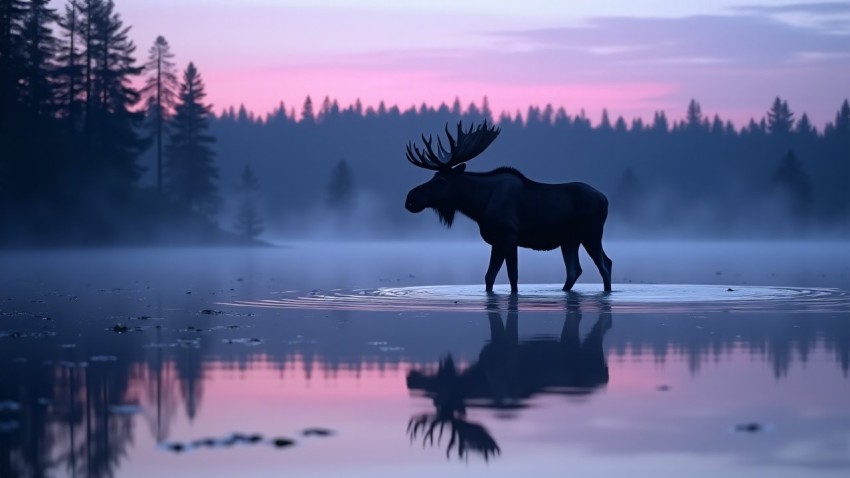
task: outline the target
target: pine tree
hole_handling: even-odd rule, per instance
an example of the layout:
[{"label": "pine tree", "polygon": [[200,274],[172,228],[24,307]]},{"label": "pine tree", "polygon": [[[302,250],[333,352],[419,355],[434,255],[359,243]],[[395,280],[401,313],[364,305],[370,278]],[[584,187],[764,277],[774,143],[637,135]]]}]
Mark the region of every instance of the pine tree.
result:
[{"label": "pine tree", "polygon": [[250,165],[246,165],[242,171],[237,189],[241,197],[241,200],[237,214],[235,226],[236,232],[249,240],[253,240],[263,232],[262,220],[257,203],[260,189],[259,181]]},{"label": "pine tree", "polygon": [[455,97],[454,101],[451,108],[451,115],[455,117],[458,117],[462,115],[462,106],[459,97]]},{"label": "pine tree", "polygon": [[483,119],[492,122],[494,118],[493,113],[490,107],[488,97],[484,96],[482,101],[481,112]]},{"label": "pine tree", "polygon": [[617,120],[615,122],[614,129],[617,133],[624,134],[627,132],[627,125],[625,120],[622,116],[618,116]]},{"label": "pine tree", "polygon": [[809,212],[813,201],[812,184],[808,176],[803,170],[802,166],[793,152],[789,150],[775,170],[772,178],[775,191],[779,193],[787,201],[787,205],[791,213],[801,218]]},{"label": "pine tree", "polygon": [[147,147],[147,142],[139,133],[145,114],[135,108],[141,96],[133,85],[133,78],[141,73],[142,68],[135,65],[134,53],[136,48],[128,36],[130,28],[125,26],[112,1],[87,0],[84,18],[87,34],[85,55],[87,59],[86,70],[87,95],[86,102],[86,135],[89,158],[104,179],[103,183],[114,193],[123,194],[127,192],[142,172],[136,163],[137,156]]},{"label": "pine tree", "polygon": [[176,92],[178,85],[174,64],[172,60],[174,56],[166,39],[162,36],[158,36],[149,51],[148,61],[145,65],[145,69],[150,73],[141,92],[147,100],[148,116],[156,146],[157,168],[156,172],[157,182],[157,190],[162,192],[163,188],[162,163],[163,153],[163,137],[168,119],[171,115],[176,101]]},{"label": "pine tree", "polygon": [[845,99],[836,115],[833,125],[833,132],[839,136],[850,140],[850,104],[847,99]]},{"label": "pine tree", "polygon": [[332,171],[327,191],[327,198],[328,206],[333,210],[337,212],[348,212],[354,207],[354,190],[353,181],[350,169],[346,160],[341,158],[337,163]]},{"label": "pine tree", "polygon": [[21,149],[18,156],[17,177],[18,187],[22,184],[41,184],[40,188],[27,188],[22,197],[30,201],[36,199],[46,204],[56,205],[55,194],[62,179],[62,171],[58,168],[63,164],[58,160],[61,147],[57,133],[55,98],[55,56],[58,42],[50,29],[57,19],[56,11],[48,7],[48,0],[32,0],[27,2],[21,32],[22,61],[19,88],[20,112],[16,120],[22,128],[15,141]]},{"label": "pine tree", "polygon": [[634,220],[634,215],[640,210],[639,205],[644,193],[643,188],[636,175],[631,167],[627,167],[618,182],[611,201],[617,205],[614,209],[618,214]]},{"label": "pine tree", "polygon": [[[13,128],[18,111],[18,86],[22,73],[22,43],[21,32],[25,18],[26,6],[24,0],[0,0],[0,146],[3,158],[0,162],[0,167],[6,162],[11,160],[10,147],[8,143],[14,136]],[[0,169],[0,176],[5,176],[4,179],[8,179],[9,175],[4,175],[4,170]]]},{"label": "pine tree", "polygon": [[21,33],[26,14],[27,6],[23,0],[0,0],[0,81],[0,93],[4,102],[0,103],[0,107],[8,106],[10,100],[14,100],[15,86],[17,81],[21,74],[20,70],[21,52]]},{"label": "pine tree", "polygon": [[599,127],[599,130],[603,132],[608,132],[613,129],[610,121],[609,114],[607,108],[602,109],[602,114]]},{"label": "pine tree", "polygon": [[57,101],[58,115],[65,119],[71,131],[77,131],[80,126],[79,122],[82,112],[82,104],[85,100],[84,96],[85,88],[83,57],[81,46],[81,9],[78,0],[69,0],[65,7],[64,13],[58,20],[58,25],[62,29],[64,38],[59,44],[56,58],[58,83],[57,88]]},{"label": "pine tree", "polygon": [[701,106],[695,99],[691,99],[688,106],[686,114],[685,124],[687,131],[698,131],[704,129],[704,118],[701,111]]},{"label": "pine tree", "polygon": [[777,136],[786,136],[790,133],[793,126],[793,114],[790,110],[787,102],[782,100],[777,96],[767,114],[767,127],[769,134]]},{"label": "pine tree", "polygon": [[50,0],[30,0],[27,5],[21,34],[24,60],[20,95],[26,109],[31,115],[42,119],[52,117],[55,111],[54,106],[54,86],[51,80],[54,75],[54,60],[58,47],[58,42],[52,33],[52,26],[58,19],[56,11],[48,6]]},{"label": "pine tree", "polygon": [[669,124],[664,111],[656,111],[654,114],[652,129],[655,133],[666,134],[669,130]]},{"label": "pine tree", "polygon": [[305,100],[302,110],[301,121],[308,124],[314,124],[316,120],[313,104],[311,97],[308,95]]},{"label": "pine tree", "polygon": [[803,113],[799,120],[798,120],[795,128],[795,132],[802,137],[813,137],[818,133],[811,123],[806,113]]},{"label": "pine tree", "polygon": [[172,122],[172,131],[166,153],[166,163],[165,167],[167,191],[179,202],[189,208],[207,215],[213,215],[217,206],[217,189],[214,181],[218,178],[218,172],[214,162],[215,156],[212,148],[215,138],[208,133],[211,106],[203,103],[206,96],[204,83],[194,64],[190,62],[184,73],[177,104]]}]

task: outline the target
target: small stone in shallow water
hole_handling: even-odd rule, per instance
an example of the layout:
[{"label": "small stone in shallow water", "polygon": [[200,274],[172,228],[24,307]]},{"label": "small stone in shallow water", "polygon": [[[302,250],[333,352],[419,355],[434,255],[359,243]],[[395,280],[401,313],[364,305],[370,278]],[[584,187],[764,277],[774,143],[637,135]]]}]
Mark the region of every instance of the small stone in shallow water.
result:
[{"label": "small stone in shallow water", "polygon": [[727,288],[727,292],[733,292],[734,290],[735,289],[729,288]]},{"label": "small stone in shallow water", "polygon": [[670,390],[670,386],[668,385],[663,384],[656,387],[656,390],[659,391],[665,392]]},{"label": "small stone in shallow water", "polygon": [[201,309],[201,314],[206,315],[218,315],[222,314],[222,310],[207,309],[203,309],[202,311]]},{"label": "small stone in shallow water", "polygon": [[201,446],[210,447],[214,447],[219,445],[219,441],[214,438],[209,437],[207,438],[199,439],[192,442],[192,447],[203,447]]},{"label": "small stone in shallow water", "polygon": [[120,324],[116,324],[112,329],[113,332],[121,334],[121,333],[125,333],[129,331],[129,329],[127,326]]},{"label": "small stone in shallow water", "polygon": [[272,445],[276,447],[277,448],[281,448],[293,446],[295,443],[295,441],[287,438],[276,438],[272,440]]},{"label": "small stone in shallow water", "polygon": [[187,449],[186,445],[185,445],[181,443],[169,443],[164,445],[166,449],[176,453],[180,453],[186,451]]},{"label": "small stone in shallow water", "polygon": [[738,424],[734,428],[735,432],[756,433],[764,430],[764,426],[758,423],[754,422],[749,423]]},{"label": "small stone in shallow water", "polygon": [[308,436],[327,437],[333,435],[334,431],[327,429],[313,427],[315,428],[308,428],[303,430],[302,433],[303,436]]}]

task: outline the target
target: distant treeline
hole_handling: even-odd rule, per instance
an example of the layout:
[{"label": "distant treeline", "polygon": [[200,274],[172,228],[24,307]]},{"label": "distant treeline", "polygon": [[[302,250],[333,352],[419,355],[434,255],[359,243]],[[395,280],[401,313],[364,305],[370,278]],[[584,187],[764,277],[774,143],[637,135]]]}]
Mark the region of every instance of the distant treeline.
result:
[{"label": "distant treeline", "polygon": [[363,108],[359,103],[343,107],[327,97],[317,109],[308,97],[299,113],[282,105],[262,119],[243,109],[226,108],[212,124],[224,178],[233,176],[242,162],[253,164],[263,181],[266,215],[286,223],[283,233],[294,233],[323,200],[332,166],[342,158],[350,163],[355,189],[370,199],[368,217],[382,219],[381,224],[367,224],[365,229],[403,233],[437,221],[408,214],[401,205],[409,188],[428,179],[430,174],[407,163],[402,155],[407,141],[420,141],[420,134],[444,135],[444,124],[454,131],[456,121],[468,123],[494,118],[503,132],[481,157],[470,162],[471,170],[486,170],[505,165],[514,166],[533,179],[546,182],[586,181],[606,192],[611,202],[612,227],[634,234],[679,233],[720,237],[727,235],[796,236],[823,232],[846,233],[850,224],[850,106],[846,100],[837,109],[835,119],[819,132],[805,113],[797,115],[781,97],[766,107],[765,117],[739,128],[719,117],[704,116],[697,101],[684,105],[685,119],[671,122],[663,111],[656,112],[653,121],[611,119],[606,112],[594,124],[583,112],[573,115],[552,106],[528,108],[527,113],[494,117],[485,99],[479,103],[416,107],[401,111],[398,107]]},{"label": "distant treeline", "polygon": [[[403,110],[393,107],[364,108],[359,102],[343,107],[328,97],[318,106],[308,97],[298,114],[283,105],[262,120],[243,109],[226,109],[217,118],[205,100],[205,87],[198,69],[190,62],[179,76],[166,40],[158,36],[143,66],[136,63],[136,48],[112,0],[68,0],[60,14],[47,0],[0,0],[0,244],[50,244],[250,241],[264,230],[271,236],[302,236],[318,231],[351,235],[417,235],[437,222],[406,214],[401,204],[408,189],[428,177],[403,159],[404,144],[422,134],[441,134],[444,124],[496,120],[502,129],[501,137],[470,168],[483,170],[510,164],[533,179],[551,182],[586,180],[611,198],[612,229],[631,234],[678,233],[718,236],[734,234],[803,235],[817,232],[846,233],[850,222],[850,198],[845,179],[850,176],[850,106],[846,100],[839,106],[834,120],[819,132],[804,114],[796,115],[782,98],[767,106],[765,118],[739,128],[718,117],[706,118],[695,100],[688,105],[685,120],[672,122],[660,111],[651,122],[604,116],[595,125],[582,113],[572,115],[551,106],[530,108],[523,114],[495,116],[486,102],[420,107]],[[242,239],[221,232],[220,227],[238,232]]]}]

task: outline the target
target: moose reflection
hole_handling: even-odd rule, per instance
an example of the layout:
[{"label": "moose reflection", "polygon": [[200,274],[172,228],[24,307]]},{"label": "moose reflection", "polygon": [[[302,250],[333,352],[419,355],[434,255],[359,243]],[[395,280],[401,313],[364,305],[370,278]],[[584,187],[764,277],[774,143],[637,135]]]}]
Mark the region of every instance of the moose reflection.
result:
[{"label": "moose reflection", "polygon": [[477,361],[460,371],[450,355],[441,361],[435,374],[412,369],[407,376],[408,390],[419,392],[432,400],[436,411],[413,417],[407,426],[411,440],[421,439],[422,443],[430,445],[442,443],[444,431],[448,429],[446,452],[448,457],[454,452],[461,458],[467,457],[470,452],[481,454],[486,460],[500,452],[499,446],[485,427],[467,420],[467,406],[503,410],[523,409],[527,400],[538,394],[584,395],[592,393],[608,384],[609,376],[603,348],[603,337],[613,324],[610,304],[602,302],[598,319],[583,341],[578,330],[582,316],[579,296],[571,294],[567,302],[565,321],[559,336],[520,341],[518,337],[517,295],[511,295],[508,304],[507,322],[503,322],[498,306],[498,297],[492,296],[488,303],[488,314],[491,336],[491,341],[482,348]]},{"label": "moose reflection", "polygon": [[601,274],[605,291],[610,291],[612,262],[602,248],[603,231],[608,212],[608,200],[602,193],[584,183],[545,184],[530,180],[514,168],[502,167],[483,173],[465,171],[467,162],[482,153],[501,132],[497,127],[488,125],[486,120],[474,130],[472,125],[466,132],[458,122],[456,138],[445,127],[449,148],[447,152],[439,137],[436,153],[432,144],[433,138],[422,135],[424,152],[411,142],[407,147],[406,157],[413,165],[436,172],[431,180],[412,189],[408,194],[405,205],[410,212],[418,213],[427,208],[434,208],[444,226],[451,227],[457,210],[475,221],[485,242],[491,245],[491,254],[485,281],[486,290],[491,291],[501,265],[505,262],[512,292],[518,291],[517,248],[522,247],[537,250],[551,250],[560,247],[568,276],[562,289],[570,291],[582,272],[577,252],[580,245],[584,247]]}]

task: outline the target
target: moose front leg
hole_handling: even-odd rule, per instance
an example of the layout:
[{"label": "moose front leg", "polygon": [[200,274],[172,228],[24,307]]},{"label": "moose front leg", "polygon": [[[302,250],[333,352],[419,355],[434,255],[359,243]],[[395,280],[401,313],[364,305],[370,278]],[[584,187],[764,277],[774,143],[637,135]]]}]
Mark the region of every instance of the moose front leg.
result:
[{"label": "moose front leg", "polygon": [[509,243],[503,247],[507,269],[507,273],[511,288],[511,293],[515,294],[519,291],[517,286],[518,276],[518,263],[517,252],[518,246],[514,243]]},{"label": "moose front leg", "polygon": [[492,292],[494,283],[497,275],[501,268],[502,264],[504,261],[504,256],[500,247],[492,246],[488,269],[485,275],[485,288],[486,292]]}]

